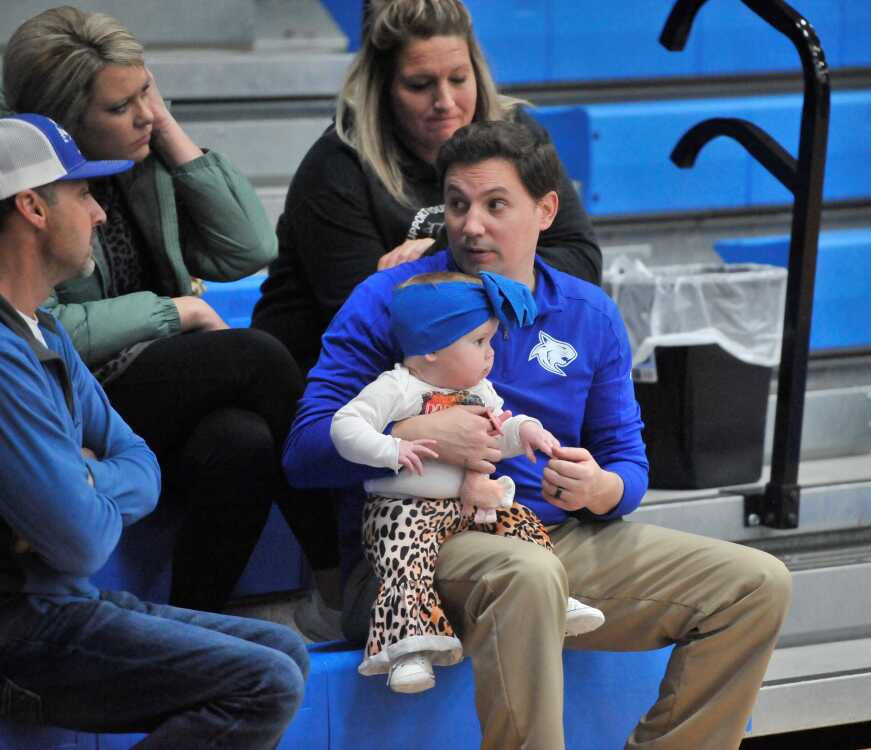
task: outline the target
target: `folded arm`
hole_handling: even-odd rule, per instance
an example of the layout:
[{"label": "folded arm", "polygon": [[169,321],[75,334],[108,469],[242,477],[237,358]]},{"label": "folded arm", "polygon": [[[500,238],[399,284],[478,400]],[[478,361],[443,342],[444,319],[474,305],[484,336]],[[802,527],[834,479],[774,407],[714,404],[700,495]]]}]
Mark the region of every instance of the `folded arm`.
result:
[{"label": "folded arm", "polygon": [[0,367],[5,375],[0,382],[0,465],[4,471],[0,496],[0,514],[19,537],[53,569],[76,575],[91,575],[103,565],[117,543],[123,526],[147,514],[155,505],[159,492],[159,471],[155,457],[140,438],[133,434],[108,404],[103,393],[83,366],[70,374],[84,429],[83,440],[98,458],[84,458],[77,436],[71,433],[68,417],[61,412],[47,383],[48,371],[36,369],[23,351],[12,350],[0,354]]}]

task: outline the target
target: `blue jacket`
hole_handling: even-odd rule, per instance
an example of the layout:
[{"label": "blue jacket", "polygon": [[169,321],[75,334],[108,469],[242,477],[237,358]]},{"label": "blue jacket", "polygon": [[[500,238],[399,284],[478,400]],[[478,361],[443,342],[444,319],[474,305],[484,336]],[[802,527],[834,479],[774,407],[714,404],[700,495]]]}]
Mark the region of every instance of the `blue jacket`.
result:
[{"label": "blue jacket", "polygon": [[[63,328],[49,315],[39,311],[37,317],[48,348],[39,343],[14,309],[0,296],[0,592],[36,594],[61,600],[97,596],[98,591],[87,579],[103,566],[119,540],[123,528],[148,514],[155,506],[160,492],[160,472],[153,453],[111,407],[103,391],[83,363]],[[27,542],[30,548],[21,554],[12,548],[17,537]],[[93,450],[99,460],[84,460],[80,452],[83,445]]]},{"label": "blue jacket", "polygon": [[[504,409],[536,417],[565,445],[586,447],[601,466],[622,476],[625,492],[619,504],[603,519],[623,516],[637,507],[647,487],[648,466],[641,434],[642,424],[631,378],[631,354],[625,329],[615,304],[600,288],[558,271],[537,259],[535,297],[539,313],[531,327],[498,332],[494,338],[495,364],[488,378],[505,401]],[[386,475],[387,471],[348,463],[336,453],[328,433],[333,413],[355,396],[362,388],[402,358],[398,345],[389,335],[388,304],[395,286],[411,276],[430,271],[457,270],[448,251],[374,274],[356,288],[324,334],[320,358],[312,370],[292,428],[284,447],[283,464],[289,482],[296,487],[352,486],[373,477]],[[541,475],[546,459],[533,464],[523,455],[500,462],[497,472],[511,475],[517,486],[516,500],[533,509],[545,524],[561,523],[569,514],[541,499]]]}]

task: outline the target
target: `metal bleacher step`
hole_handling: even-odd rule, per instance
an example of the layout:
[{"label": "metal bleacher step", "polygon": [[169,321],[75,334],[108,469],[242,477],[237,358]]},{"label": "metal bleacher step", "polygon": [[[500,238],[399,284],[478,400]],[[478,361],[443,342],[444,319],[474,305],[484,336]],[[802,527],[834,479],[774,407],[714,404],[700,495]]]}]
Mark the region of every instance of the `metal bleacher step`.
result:
[{"label": "metal bleacher step", "polygon": [[[798,480],[802,487],[801,500],[800,533],[831,532],[871,525],[871,452],[863,454],[801,461]],[[797,532],[775,530],[760,526],[745,527],[743,521],[743,487],[716,487],[690,490],[648,490],[641,505],[629,518],[738,542],[753,542],[770,537],[790,535]],[[763,486],[768,479],[770,467],[766,465],[756,485]]]},{"label": "metal bleacher step", "polygon": [[[871,563],[871,543],[863,544],[845,544],[835,547],[831,546],[794,552],[784,551],[780,556],[792,572],[797,574],[821,568],[827,568],[842,567],[852,565],[863,565]],[[871,541],[871,534],[868,534],[870,543]]]},{"label": "metal bleacher step", "polygon": [[221,103],[231,101],[247,103],[252,101],[332,99],[338,91],[350,57],[347,38],[318,0],[247,0],[252,6],[252,33],[249,43],[243,47],[197,44],[195,34],[190,35],[193,42],[182,46],[156,46],[147,48],[148,64],[155,70],[163,95],[177,101]]},{"label": "metal bleacher step", "polygon": [[320,2],[309,0],[255,0],[255,37],[254,48],[259,51],[284,51],[299,49],[308,52],[319,50],[326,52],[344,52],[348,47],[348,37],[340,28]]},{"label": "metal bleacher step", "polygon": [[[256,4],[262,0],[185,0],[184,4],[175,0],[150,0],[146,3],[135,3],[128,0],[77,0],[75,6],[83,11],[104,13],[117,18],[148,48],[159,46],[213,46],[243,48],[250,47],[255,37]],[[7,38],[23,21],[57,4],[40,0],[8,0],[0,4],[0,45],[5,44]]]},{"label": "metal bleacher step", "polygon": [[173,112],[197,144],[225,153],[255,185],[271,221],[275,222],[281,212],[287,187],[303,156],[332,119],[335,97],[341,86],[351,56],[347,51],[348,39],[318,0],[255,0],[254,41],[248,49],[211,48],[159,49],[148,50],[148,59],[165,96],[173,101]]},{"label": "metal bleacher step", "polygon": [[175,101],[200,102],[246,101],[252,100],[333,98],[338,90],[350,57],[345,53],[316,50],[292,49],[270,51],[190,48],[184,49],[150,51],[147,56],[148,63],[155,74],[164,96]]},{"label": "metal bleacher step", "polygon": [[871,637],[779,649],[774,653],[753,713],[750,737],[819,727],[862,722],[871,720]]},{"label": "metal bleacher step", "polygon": [[[817,459],[871,453],[871,383],[846,387],[807,391],[805,399],[805,426],[802,432],[802,457],[806,459]],[[776,409],[776,395],[770,395],[767,413],[765,448],[766,459],[770,458],[774,432],[774,420]]]},{"label": "metal bleacher step", "polygon": [[[649,490],[641,507],[629,517],[630,522],[647,522],[763,548],[781,559],[793,573],[793,600],[753,712],[751,737],[818,727],[871,721],[871,618],[868,607],[871,576],[871,453],[801,461],[799,480],[802,487],[799,529],[785,530],[744,526],[744,499],[736,487],[685,491]],[[767,465],[758,485],[767,481]]]},{"label": "metal bleacher step", "polygon": [[244,114],[221,107],[212,107],[211,113],[188,106],[180,118],[186,130],[197,143],[221,152],[236,163],[263,196],[271,189],[285,191],[293,174],[310,146],[320,135],[330,122],[330,116],[312,109],[302,112],[290,105],[256,104],[249,104]]},{"label": "metal bleacher step", "polygon": [[846,639],[871,637],[871,622],[867,610],[867,604],[871,574],[871,543],[845,548],[830,546],[826,551],[798,552],[778,556],[785,560],[793,575],[793,602],[780,636],[779,646],[784,648],[840,641]]},{"label": "metal bleacher step", "polygon": [[[782,631],[781,646],[794,646],[830,640],[871,636],[871,621],[867,606],[871,576],[871,454],[802,461],[798,480],[802,486],[799,529],[786,530],[744,525],[744,497],[739,488],[731,487],[681,491],[673,490],[649,490],[640,508],[629,517],[630,522],[644,522],[766,549],[782,559],[793,572],[794,592],[792,608]],[[764,486],[769,469],[767,465],[758,485]]]}]

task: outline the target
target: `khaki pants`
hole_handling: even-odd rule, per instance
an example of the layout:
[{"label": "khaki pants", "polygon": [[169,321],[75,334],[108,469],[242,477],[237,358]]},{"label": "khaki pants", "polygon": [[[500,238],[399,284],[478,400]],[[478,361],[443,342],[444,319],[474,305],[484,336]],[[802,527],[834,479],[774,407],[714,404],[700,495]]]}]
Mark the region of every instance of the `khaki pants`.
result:
[{"label": "khaki pants", "polygon": [[[554,554],[536,545],[472,531],[456,535],[443,545],[437,567],[437,588],[475,669],[477,706],[485,750],[563,750],[563,648],[622,651],[640,651],[676,644],[657,701],[628,738],[626,748],[650,750],[728,750],[739,745],[790,600],[791,576],[780,562],[764,552],[723,541],[628,521],[581,524],[572,518],[551,532]],[[606,623],[595,632],[564,640],[565,602],[568,594],[604,611]]]}]

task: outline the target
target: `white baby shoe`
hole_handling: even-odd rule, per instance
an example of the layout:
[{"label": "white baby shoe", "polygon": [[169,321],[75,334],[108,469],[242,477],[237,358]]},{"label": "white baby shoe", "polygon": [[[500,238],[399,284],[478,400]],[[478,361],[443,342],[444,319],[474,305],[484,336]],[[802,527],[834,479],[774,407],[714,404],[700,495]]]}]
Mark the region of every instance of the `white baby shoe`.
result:
[{"label": "white baby shoe", "polygon": [[388,677],[388,687],[395,692],[409,694],[421,692],[433,688],[435,683],[434,674],[429,656],[424,653],[412,653],[402,657],[392,664]]},{"label": "white baby shoe", "polygon": [[604,623],[605,619],[604,614],[599,610],[584,604],[569,596],[567,604],[566,629],[566,635],[571,636],[579,635],[596,629]]}]

